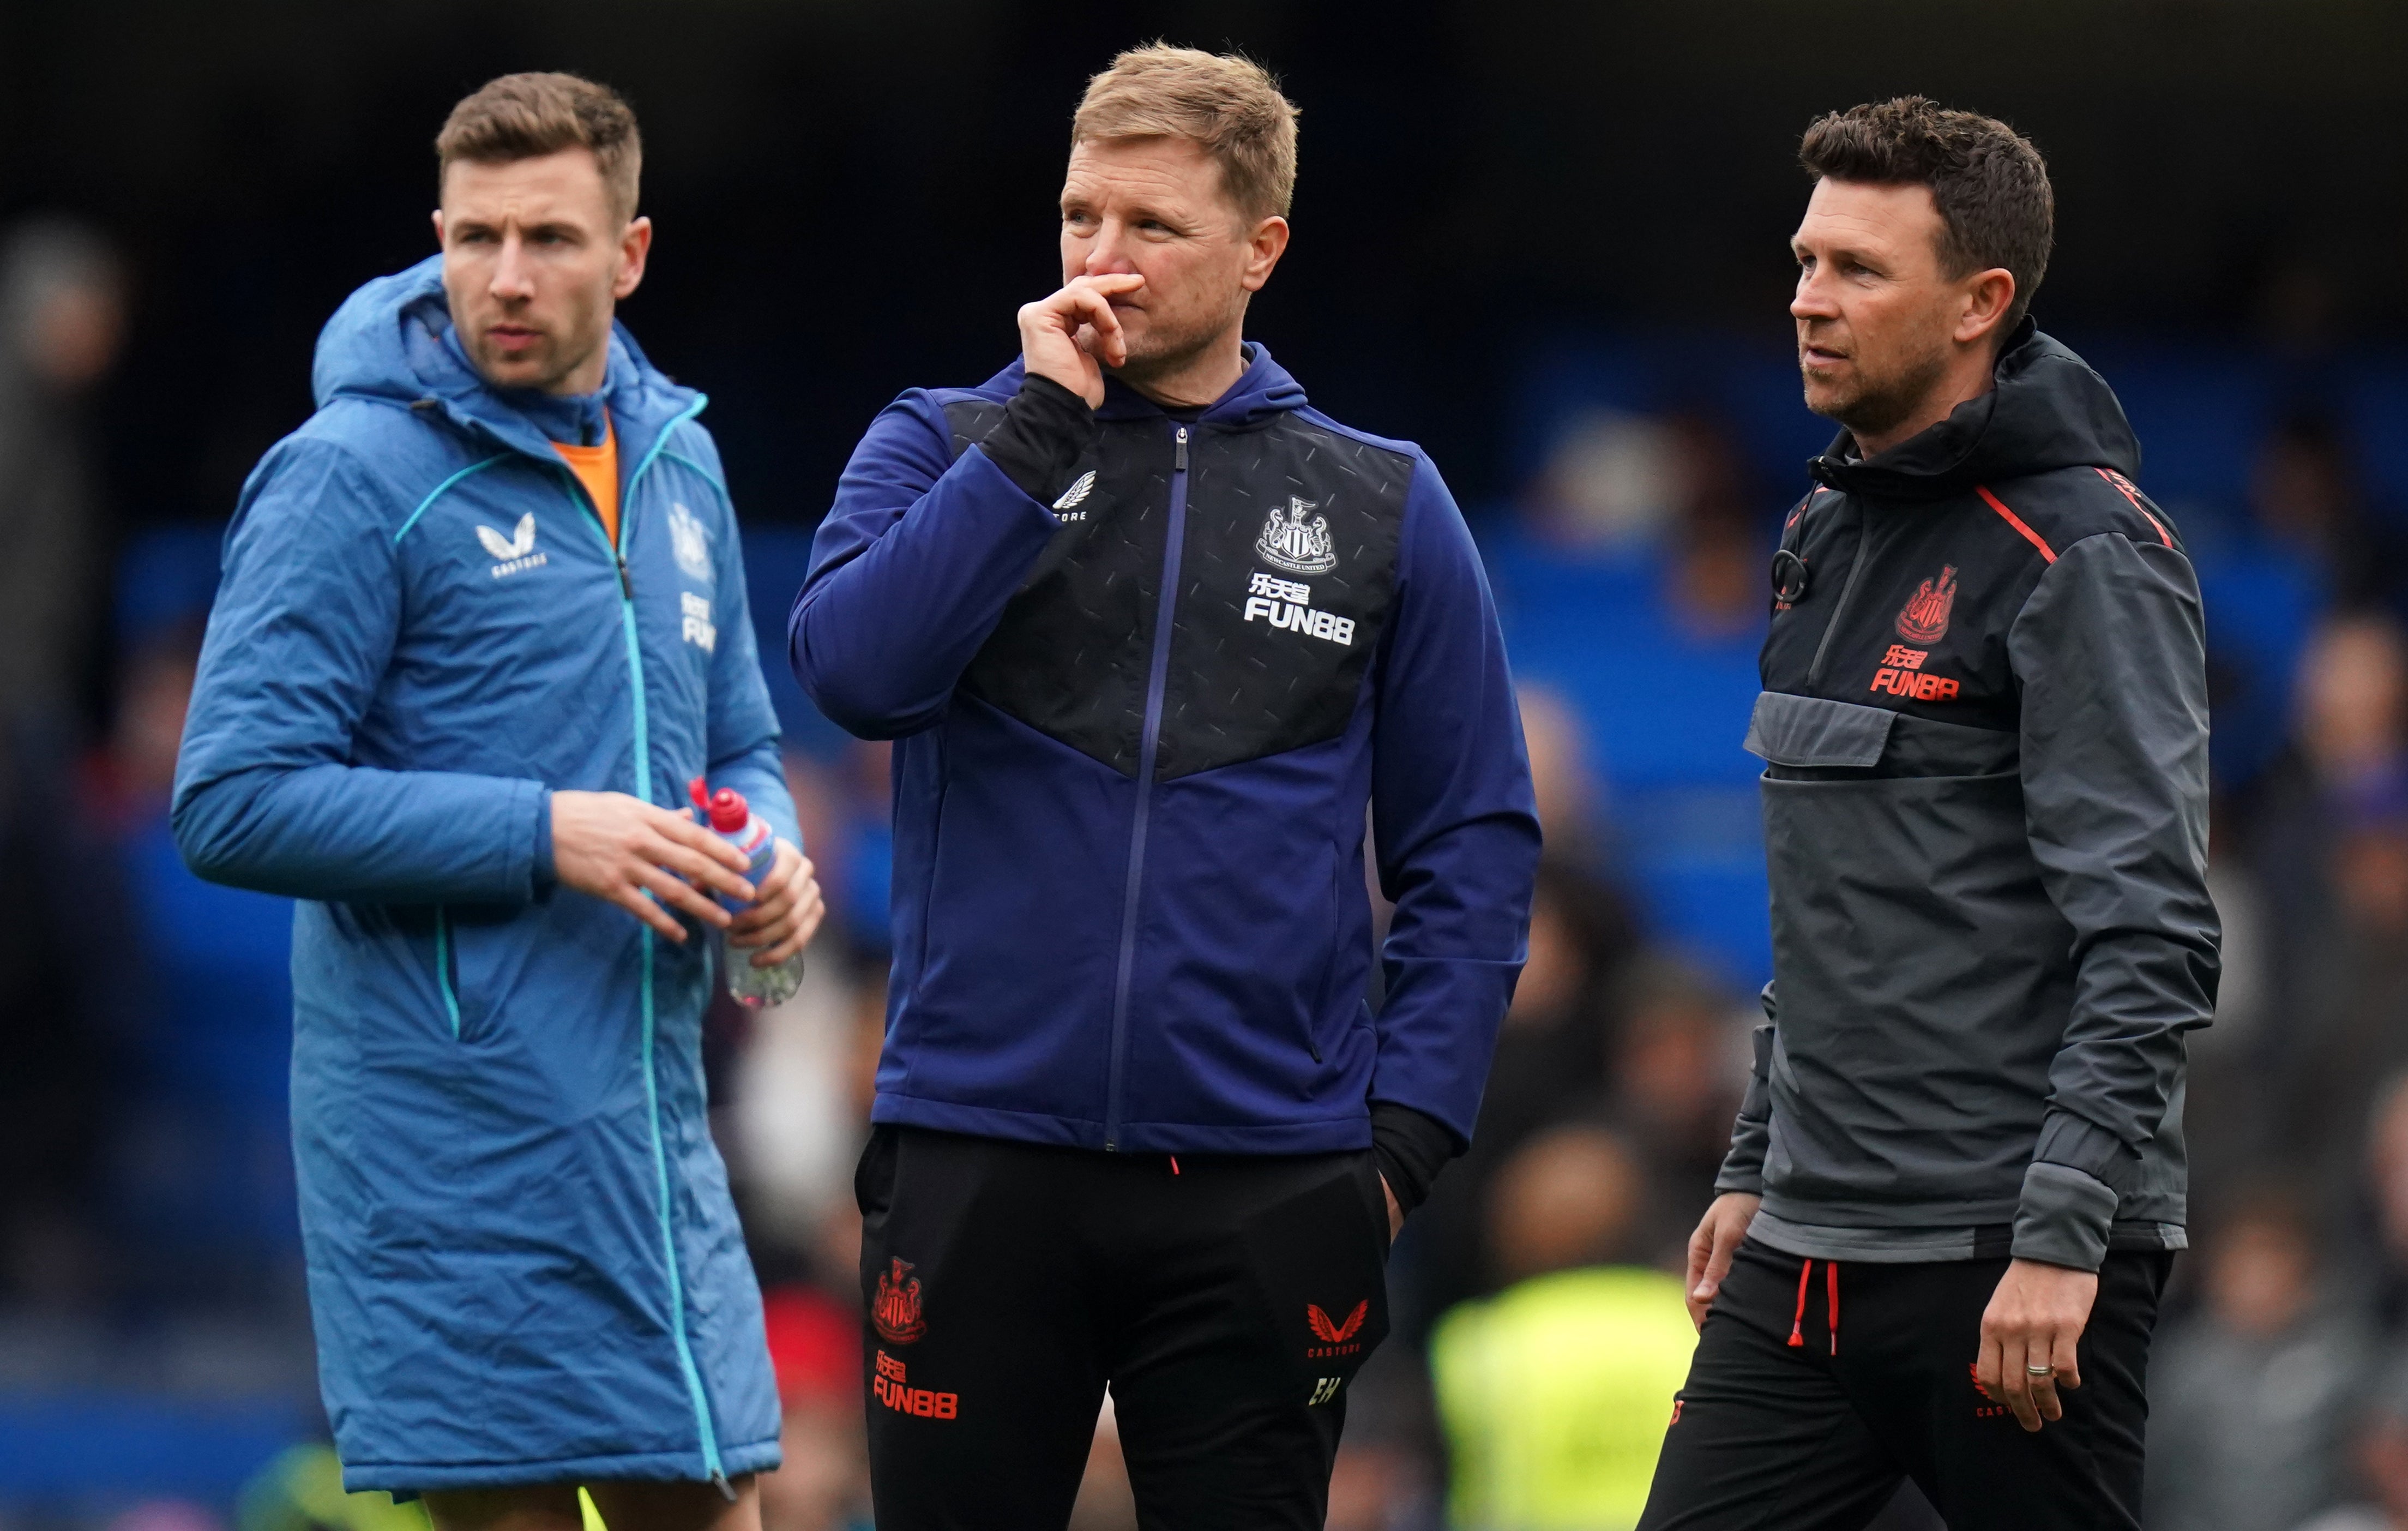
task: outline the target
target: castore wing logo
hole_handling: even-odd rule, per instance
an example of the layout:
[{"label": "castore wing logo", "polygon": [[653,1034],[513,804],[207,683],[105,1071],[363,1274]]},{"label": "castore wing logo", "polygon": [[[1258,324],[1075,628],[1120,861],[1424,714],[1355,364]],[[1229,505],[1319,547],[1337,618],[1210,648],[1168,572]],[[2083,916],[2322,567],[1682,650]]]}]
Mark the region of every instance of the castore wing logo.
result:
[{"label": "castore wing logo", "polygon": [[1326,1312],[1316,1304],[1308,1304],[1306,1313],[1308,1325],[1312,1332],[1326,1348],[1312,1348],[1306,1352],[1312,1357],[1347,1353],[1360,1347],[1354,1343],[1368,1317],[1369,1301],[1365,1299],[1356,1305],[1342,1322],[1333,1321]]},{"label": "castore wing logo", "polygon": [[1074,482],[1053,505],[1052,509],[1057,512],[1069,510],[1082,504],[1091,494],[1096,479],[1096,470],[1090,469]]},{"label": "castore wing logo", "polygon": [[1336,567],[1337,561],[1326,517],[1315,516],[1308,523],[1305,516],[1319,506],[1293,496],[1284,511],[1275,507],[1269,512],[1254,551],[1269,564],[1295,573],[1324,574]]},{"label": "castore wing logo", "polygon": [[489,555],[500,561],[491,570],[492,577],[497,579],[542,565],[547,561],[545,556],[534,552],[537,530],[536,515],[531,512],[524,514],[516,525],[513,536],[508,537],[489,527],[480,524],[475,528],[479,542]]},{"label": "castore wing logo", "polygon": [[923,1288],[921,1280],[910,1275],[914,1265],[899,1258],[891,1258],[891,1270],[880,1274],[872,1311],[873,1325],[882,1337],[896,1345],[910,1345],[924,1337],[926,1328],[922,1310]]},{"label": "castore wing logo", "polygon": [[1948,630],[1956,591],[1956,566],[1945,566],[1937,581],[1926,578],[1899,613],[1895,625],[1899,634],[1911,643],[1927,646],[1938,643]]}]

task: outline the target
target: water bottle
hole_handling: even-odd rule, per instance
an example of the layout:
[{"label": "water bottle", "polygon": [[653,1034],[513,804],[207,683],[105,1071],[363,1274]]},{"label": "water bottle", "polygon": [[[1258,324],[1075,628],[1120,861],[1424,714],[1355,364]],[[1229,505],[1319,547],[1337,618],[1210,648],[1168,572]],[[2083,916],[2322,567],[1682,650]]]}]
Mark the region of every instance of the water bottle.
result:
[{"label": "water bottle", "polygon": [[[746,876],[757,888],[775,865],[777,843],[772,827],[752,813],[744,796],[730,787],[710,793],[699,776],[690,784],[690,794],[710,828],[747,858]],[[747,1007],[761,1008],[781,1004],[797,991],[806,961],[799,951],[776,967],[761,968],[752,965],[757,950],[729,946],[722,933],[719,947],[722,970],[730,996]],[[723,895],[719,902],[733,914],[750,906]]]}]

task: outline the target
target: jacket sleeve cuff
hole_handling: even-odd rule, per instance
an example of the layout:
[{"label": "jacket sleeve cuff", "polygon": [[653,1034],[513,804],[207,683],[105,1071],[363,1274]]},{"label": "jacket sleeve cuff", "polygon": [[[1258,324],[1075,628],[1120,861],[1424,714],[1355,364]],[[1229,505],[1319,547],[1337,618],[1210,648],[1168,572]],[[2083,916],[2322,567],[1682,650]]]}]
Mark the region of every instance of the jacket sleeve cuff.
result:
[{"label": "jacket sleeve cuff", "polygon": [[535,896],[540,897],[555,886],[557,880],[552,820],[552,791],[546,789],[538,792],[534,832],[532,887]]},{"label": "jacket sleeve cuff", "polygon": [[1021,491],[1040,504],[1051,506],[1069,484],[1069,472],[1086,450],[1095,430],[1095,415],[1082,397],[1047,378],[1029,374],[1008,407],[1003,419],[980,445],[986,455]]},{"label": "jacket sleeve cuff", "polygon": [[2138,1167],[2139,1160],[2125,1142],[2113,1132],[2071,1111],[2053,1107],[2047,1112],[2033,1155],[2034,1161],[2077,1169],[2119,1193],[2129,1186],[2129,1173]]},{"label": "jacket sleeve cuff", "polygon": [[1403,1209],[1410,1212],[1421,1205],[1444,1164],[1466,1148],[1448,1127],[1425,1113],[1396,1103],[1381,1101],[1370,1105],[1373,1150],[1382,1177]]},{"label": "jacket sleeve cuff", "polygon": [[2084,1171],[2055,1163],[2034,1162],[2027,1170],[2014,1229],[2012,1254],[2016,1257],[2081,1270],[2097,1271],[2103,1260],[2119,1197],[2111,1188]]}]

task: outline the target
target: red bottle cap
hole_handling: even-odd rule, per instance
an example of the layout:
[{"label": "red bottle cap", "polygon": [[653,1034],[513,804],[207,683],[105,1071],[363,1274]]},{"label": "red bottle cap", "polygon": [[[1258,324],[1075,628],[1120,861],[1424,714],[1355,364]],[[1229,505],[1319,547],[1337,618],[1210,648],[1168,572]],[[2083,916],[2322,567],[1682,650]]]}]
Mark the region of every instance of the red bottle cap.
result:
[{"label": "red bottle cap", "polygon": [[710,822],[714,830],[725,833],[741,830],[750,819],[749,804],[744,797],[733,787],[724,787],[712,794],[709,802]]},{"label": "red bottle cap", "polygon": [[710,793],[705,777],[698,775],[689,781],[689,796],[698,816],[709,816]]}]

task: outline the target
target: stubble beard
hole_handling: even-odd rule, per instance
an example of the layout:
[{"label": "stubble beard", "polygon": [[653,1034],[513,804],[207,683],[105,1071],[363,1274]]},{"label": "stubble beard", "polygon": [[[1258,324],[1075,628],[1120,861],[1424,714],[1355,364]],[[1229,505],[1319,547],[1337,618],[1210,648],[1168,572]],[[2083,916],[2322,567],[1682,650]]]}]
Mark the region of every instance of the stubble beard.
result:
[{"label": "stubble beard", "polygon": [[1809,387],[1808,405],[1812,411],[1834,421],[1858,439],[1887,433],[1913,415],[1946,375],[1948,357],[1944,350],[1938,349],[1907,360],[1895,370],[1884,375],[1869,374],[1858,358],[1856,387],[1815,404]]},{"label": "stubble beard", "polygon": [[1165,379],[1175,378],[1203,355],[1233,327],[1242,323],[1246,296],[1242,292],[1221,311],[1174,327],[1152,327],[1140,342],[1133,339],[1126,360],[1113,374],[1131,386],[1146,388]]},{"label": "stubble beard", "polygon": [[564,382],[586,364],[607,340],[608,328],[591,343],[570,354],[564,339],[555,331],[546,331],[535,353],[511,363],[483,338],[479,336],[466,347],[482,378],[494,386],[550,394],[557,391]]}]

